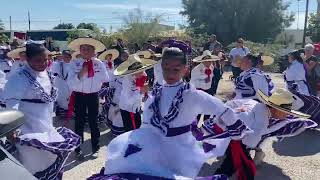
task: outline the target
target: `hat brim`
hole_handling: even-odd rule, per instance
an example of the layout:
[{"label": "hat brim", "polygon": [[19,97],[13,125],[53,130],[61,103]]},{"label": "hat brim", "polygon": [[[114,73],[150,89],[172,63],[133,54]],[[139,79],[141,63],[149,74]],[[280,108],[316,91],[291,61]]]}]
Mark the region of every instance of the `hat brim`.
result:
[{"label": "hat brim", "polygon": [[103,61],[105,60],[106,55],[111,54],[112,54],[112,60],[111,58],[112,61],[119,57],[119,53],[120,55],[119,51],[115,50],[108,50],[104,52],[98,56],[98,60],[99,59]]},{"label": "hat brim", "polygon": [[274,58],[273,58],[270,56],[262,56],[261,59],[263,62],[263,66],[268,66],[274,63]]},{"label": "hat brim", "polygon": [[128,60],[120,64],[114,71],[114,75],[117,76],[125,76],[135,74],[146,70],[152,68],[156,63],[157,65],[157,61],[155,61],[148,59],[140,59],[143,66],[141,68],[132,70],[128,70],[128,68],[132,63],[133,62]]},{"label": "hat brim", "polygon": [[272,107],[278,110],[288,114],[291,115],[298,117],[307,119],[311,117],[310,115],[297,111],[293,110],[288,110],[290,109],[283,108],[269,101],[269,97],[266,95],[260,90],[258,90],[257,94],[260,101],[264,104]]},{"label": "hat brim", "polygon": [[22,48],[18,48],[13,50],[9,52],[8,52],[7,56],[11,58],[16,59],[20,58],[20,53],[25,52],[26,52],[26,47],[20,47]]},{"label": "hat brim", "polygon": [[217,56],[212,55],[210,59],[202,59],[206,56],[208,55],[201,55],[203,56],[199,56],[193,59],[192,61],[195,62],[199,63],[204,62],[209,62],[220,61],[220,58]]},{"label": "hat brim", "polygon": [[89,45],[94,47],[95,49],[96,54],[97,52],[101,52],[106,49],[105,45],[101,42],[95,39],[91,38],[80,38],[73,40],[68,46],[71,50],[76,51],[80,51],[80,46],[83,45]]}]

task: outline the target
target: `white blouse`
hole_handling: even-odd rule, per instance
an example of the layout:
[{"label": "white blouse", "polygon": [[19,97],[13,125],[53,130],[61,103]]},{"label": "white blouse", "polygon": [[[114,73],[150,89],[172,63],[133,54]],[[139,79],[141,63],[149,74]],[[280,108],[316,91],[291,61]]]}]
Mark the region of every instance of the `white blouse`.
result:
[{"label": "white blouse", "polygon": [[304,68],[304,65],[300,63],[296,60],[295,59],[284,72],[285,78],[287,82],[287,89],[288,87],[288,82],[293,82],[297,84],[299,93],[306,95],[310,95],[309,92],[308,87],[306,83],[306,72]]},{"label": "white blouse", "polygon": [[205,70],[208,69],[203,65],[205,64],[201,63],[200,64],[193,68],[191,72],[191,77],[190,84],[192,84],[195,88],[200,89],[207,90],[211,88],[212,81],[213,75],[214,66],[212,65],[208,68],[211,70],[211,74],[209,76],[210,81],[209,82],[205,82],[205,81],[208,76],[209,75],[205,74]]},{"label": "white blouse", "polygon": [[141,109],[142,101],[144,95],[140,93],[140,91],[136,86],[134,77],[129,75],[130,76],[127,76],[123,77],[122,82],[122,88],[120,97],[119,104],[120,109],[130,112],[132,112],[134,113]]},{"label": "white blouse", "polygon": [[87,93],[94,93],[98,92],[101,88],[102,83],[108,82],[109,81],[109,77],[105,66],[103,62],[102,63],[99,59],[93,58],[92,57],[94,69],[94,76],[89,78],[86,73],[81,79],[78,79],[78,75],[82,68],[85,61],[84,59],[78,59],[71,61],[70,73],[69,73],[67,81],[71,89],[76,92]]}]

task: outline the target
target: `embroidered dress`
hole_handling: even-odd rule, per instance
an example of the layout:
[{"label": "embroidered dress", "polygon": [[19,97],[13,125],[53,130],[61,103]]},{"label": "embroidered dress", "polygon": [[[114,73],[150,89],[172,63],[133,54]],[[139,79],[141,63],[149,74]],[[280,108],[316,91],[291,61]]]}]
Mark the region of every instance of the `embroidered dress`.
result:
[{"label": "embroidered dress", "polygon": [[294,61],[293,61],[285,71],[284,74],[284,79],[286,83],[286,87],[289,91],[294,92],[292,91],[297,91],[302,94],[307,95],[309,95],[309,92],[306,80],[306,72],[303,65],[296,60]]},{"label": "embroidered dress", "polygon": [[62,61],[58,62],[54,62],[52,66],[51,67],[51,72],[54,76],[54,86],[57,87],[58,91],[57,101],[57,105],[64,110],[67,110],[68,108],[68,104],[70,96],[72,92],[67,83],[68,73],[68,72],[70,68],[70,63],[66,63]]},{"label": "embroidered dress", "polygon": [[235,89],[236,95],[235,99],[257,99],[256,92],[257,94],[257,90],[260,90],[264,93],[270,95],[274,90],[274,85],[270,77],[258,68],[252,68],[252,69],[242,72],[239,77],[236,78],[235,85]]},{"label": "embroidered dress", "polygon": [[4,89],[4,97],[7,107],[17,109],[23,112],[25,116],[25,123],[21,127],[21,133],[16,144],[18,154],[18,158],[25,168],[30,171],[33,175],[39,179],[57,179],[62,178],[63,166],[68,156],[80,143],[80,138],[71,131],[65,128],[61,128],[55,129],[52,123],[53,103],[56,99],[57,91],[52,85],[52,79],[46,71],[40,72],[35,72],[27,65],[24,66],[10,77]]},{"label": "embroidered dress", "polygon": [[119,102],[121,94],[122,86],[122,78],[120,77],[116,77],[115,76],[114,81],[110,82],[110,86],[102,89],[99,92],[99,96],[105,99],[105,101],[102,105],[102,114],[104,117],[106,121],[107,126],[112,130],[113,135],[117,136],[125,132],[122,117],[120,111]]},{"label": "embroidered dress", "polygon": [[[142,174],[150,176],[155,176],[163,178],[174,179],[180,177],[196,178],[203,164],[211,157],[215,157],[215,149],[209,153],[204,152],[201,143],[196,141],[190,130],[193,122],[198,114],[214,114],[220,117],[225,122],[232,137],[236,139],[240,138],[249,131],[237,118],[232,110],[223,105],[221,101],[213,97],[202,91],[197,90],[186,83],[181,81],[173,85],[156,85],[152,93],[144,105],[143,122],[141,128],[136,130],[125,133],[114,139],[107,147],[107,159],[105,165],[105,174],[119,174],[123,173]],[[220,148],[218,144],[216,149]]]},{"label": "embroidered dress", "polygon": [[[261,144],[261,143],[266,137],[270,137],[274,136],[279,137],[289,137],[297,135],[304,131],[306,129],[314,127],[317,125],[315,122],[307,119],[295,118],[290,118],[282,120],[276,119],[271,118],[269,111],[265,105],[258,102],[254,100],[234,100],[226,102],[226,105],[238,112],[238,117],[254,132],[246,135],[241,142],[250,148],[254,148]],[[229,137],[225,135],[227,132],[218,133],[215,130],[215,126],[216,124],[224,130],[224,125],[220,123],[216,120],[212,119],[203,124],[202,131],[204,135],[202,139],[207,143],[212,137],[217,138],[217,136],[222,139]]]}]

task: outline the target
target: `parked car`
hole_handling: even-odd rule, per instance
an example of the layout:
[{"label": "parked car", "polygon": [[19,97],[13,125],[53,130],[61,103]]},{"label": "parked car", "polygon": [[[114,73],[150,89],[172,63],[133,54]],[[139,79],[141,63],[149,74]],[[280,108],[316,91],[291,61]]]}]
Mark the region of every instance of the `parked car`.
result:
[{"label": "parked car", "polygon": [[[19,163],[4,147],[0,146],[0,179],[7,180],[36,180],[36,178],[25,169],[22,164]],[[5,111],[0,111],[0,138],[3,139],[8,135],[10,134],[22,125],[24,121],[24,116],[22,112],[11,110],[3,110]]]}]

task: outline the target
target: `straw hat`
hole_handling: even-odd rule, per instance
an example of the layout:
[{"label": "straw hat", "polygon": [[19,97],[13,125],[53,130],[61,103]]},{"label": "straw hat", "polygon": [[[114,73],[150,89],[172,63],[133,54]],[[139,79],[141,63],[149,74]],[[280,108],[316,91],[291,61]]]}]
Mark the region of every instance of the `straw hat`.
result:
[{"label": "straw hat", "polygon": [[199,63],[203,62],[216,61],[220,61],[220,58],[218,56],[212,55],[210,51],[208,50],[207,50],[203,52],[203,55],[199,56],[192,60],[193,62],[197,62]]},{"label": "straw hat", "polygon": [[310,115],[302,113],[298,111],[292,110],[291,107],[294,101],[295,101],[294,96],[292,93],[285,89],[278,89],[270,96],[265,95],[262,91],[258,90],[257,95],[261,102],[276,109],[291,115],[303,118],[307,118],[306,119],[311,117]]},{"label": "straw hat", "polygon": [[263,66],[267,66],[273,64],[274,60],[274,58],[270,56],[261,56],[261,60],[263,61]]},{"label": "straw hat", "polygon": [[25,47],[20,47],[13,50],[8,53],[7,56],[11,58],[16,59],[20,58],[20,53],[25,52],[26,52],[26,47],[24,46]]},{"label": "straw hat", "polygon": [[88,37],[84,37],[86,38],[80,38],[76,39],[69,43],[68,47],[72,50],[75,51],[80,51],[80,46],[83,45],[90,45],[94,47],[95,49],[95,53],[100,52],[106,49],[105,45],[101,42],[95,39]]},{"label": "straw hat", "polygon": [[74,52],[73,52],[71,56],[72,56],[72,59],[76,59],[79,54],[80,56],[80,52],[78,51]]},{"label": "straw hat", "polygon": [[156,64],[157,64],[157,61],[152,60],[148,59],[141,59],[138,55],[134,54],[129,56],[128,60],[120,64],[114,71],[114,75],[118,76],[122,76],[135,74],[151,68]]},{"label": "straw hat", "polygon": [[112,55],[112,59],[111,59],[112,61],[119,57],[119,51],[115,49],[110,49],[106,51],[99,55],[98,59],[103,60],[105,60],[105,57],[108,55]]},{"label": "straw hat", "polygon": [[154,52],[150,50],[145,50],[147,51],[138,51],[136,54],[142,59],[153,59],[153,57],[160,58],[162,57],[162,54],[157,54]]}]

